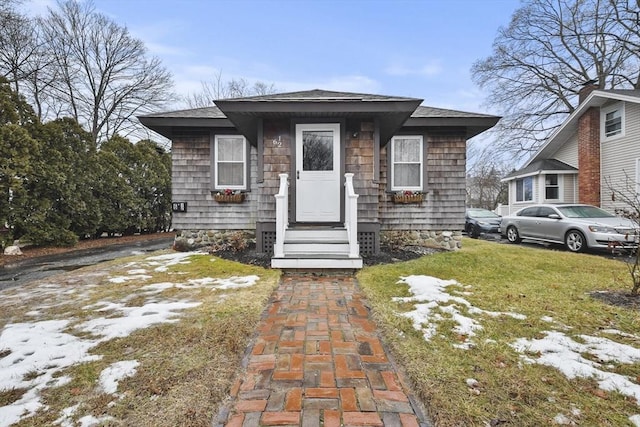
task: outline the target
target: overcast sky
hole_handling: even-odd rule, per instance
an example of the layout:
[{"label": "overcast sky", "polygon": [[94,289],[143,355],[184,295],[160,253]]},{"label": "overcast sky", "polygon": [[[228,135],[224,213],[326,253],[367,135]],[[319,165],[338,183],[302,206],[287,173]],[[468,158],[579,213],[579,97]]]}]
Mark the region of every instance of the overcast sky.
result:
[{"label": "overcast sky", "polygon": [[[226,79],[236,78],[273,83],[278,91],[321,89],[416,97],[424,99],[423,105],[477,112],[500,114],[483,106],[484,94],[471,82],[470,69],[473,62],[488,55],[499,27],[508,25],[511,16],[520,4],[519,0],[409,0],[387,1],[344,0],[286,1],[250,0],[94,0],[95,7],[129,29],[137,37],[143,40],[152,53],[160,58],[174,76],[177,93],[183,95],[198,90],[202,80],[212,80],[218,71]],[[34,12],[45,11],[48,5],[55,5],[54,0],[32,0],[31,6]]]}]

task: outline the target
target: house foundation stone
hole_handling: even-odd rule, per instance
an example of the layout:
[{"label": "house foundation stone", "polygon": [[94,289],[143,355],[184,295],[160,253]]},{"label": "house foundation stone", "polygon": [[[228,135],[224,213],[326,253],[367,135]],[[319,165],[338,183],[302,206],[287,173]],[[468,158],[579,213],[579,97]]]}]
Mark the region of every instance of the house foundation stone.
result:
[{"label": "house foundation stone", "polygon": [[439,248],[453,251],[461,248],[462,240],[462,231],[424,230],[394,230],[392,231],[381,231],[380,238],[382,244],[394,248],[400,248],[412,246],[417,246]]},{"label": "house foundation stone", "polygon": [[181,251],[187,251],[194,250],[205,247],[212,247],[218,250],[239,250],[255,243],[255,232],[250,230],[176,230],[176,236],[174,242],[174,249]]}]

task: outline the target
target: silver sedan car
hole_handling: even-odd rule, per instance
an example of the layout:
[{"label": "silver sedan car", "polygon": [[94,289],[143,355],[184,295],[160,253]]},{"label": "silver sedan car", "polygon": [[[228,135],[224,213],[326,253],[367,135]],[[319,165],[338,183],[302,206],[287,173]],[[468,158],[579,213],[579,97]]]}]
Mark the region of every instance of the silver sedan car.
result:
[{"label": "silver sedan car", "polygon": [[631,220],[613,215],[595,206],[580,204],[541,204],[524,208],[512,215],[503,217],[501,223],[501,233],[510,243],[518,243],[523,239],[563,244],[570,252],[582,252],[589,248],[594,249],[635,248],[638,244],[638,225]]}]

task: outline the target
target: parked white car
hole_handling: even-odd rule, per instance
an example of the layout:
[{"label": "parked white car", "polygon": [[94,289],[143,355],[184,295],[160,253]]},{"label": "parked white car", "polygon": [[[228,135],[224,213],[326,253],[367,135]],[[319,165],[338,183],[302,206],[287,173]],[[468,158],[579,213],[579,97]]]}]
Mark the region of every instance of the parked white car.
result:
[{"label": "parked white car", "polygon": [[638,225],[629,219],[617,216],[595,206],[580,204],[540,204],[524,208],[512,215],[502,217],[501,225],[501,233],[511,243],[518,243],[523,239],[563,244],[570,252],[581,252],[590,249],[632,248],[637,247],[639,231]]}]

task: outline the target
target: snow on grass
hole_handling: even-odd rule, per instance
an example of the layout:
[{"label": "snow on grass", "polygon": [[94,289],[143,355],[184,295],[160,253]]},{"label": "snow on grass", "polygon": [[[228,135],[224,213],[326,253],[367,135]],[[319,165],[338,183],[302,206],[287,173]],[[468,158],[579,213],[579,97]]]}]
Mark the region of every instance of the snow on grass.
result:
[{"label": "snow on grass", "polygon": [[[516,340],[511,346],[517,351],[523,354],[523,359],[528,363],[536,363],[552,367],[558,370],[570,379],[578,378],[594,378],[598,383],[600,389],[608,391],[617,391],[624,395],[635,398],[637,403],[640,404],[640,385],[636,384],[628,377],[608,371],[605,363],[631,364],[640,362],[640,349],[604,338],[585,335],[578,336],[584,343],[578,342],[561,332],[555,331],[545,331],[545,338],[531,340],[523,338]],[[598,362],[582,356],[587,354],[598,360]]]},{"label": "snow on grass", "polygon": [[171,253],[155,256],[149,257],[145,259],[146,263],[150,266],[155,266],[154,271],[159,272],[166,272],[170,266],[181,264],[188,264],[191,262],[187,259],[192,256],[203,255],[207,255],[200,252],[177,252],[175,253]]},{"label": "snow on grass", "polygon": [[[424,340],[428,341],[435,335],[438,322],[447,319],[453,320],[456,324],[452,331],[462,336],[473,337],[482,327],[477,320],[464,314],[461,309],[470,314],[482,314],[494,317],[507,316],[519,319],[526,319],[524,315],[516,313],[487,311],[473,306],[464,297],[452,295],[447,291],[449,287],[460,287],[469,289],[454,280],[443,280],[435,277],[418,275],[414,276],[402,277],[398,283],[409,285],[409,292],[414,295],[410,297],[395,297],[392,301],[416,303],[413,310],[401,314],[412,320],[414,328],[423,333]],[[471,342],[467,341],[461,344],[454,344],[454,347],[466,349],[470,348]],[[453,292],[459,293],[457,289],[452,289]]]},{"label": "snow on grass", "polygon": [[135,375],[139,362],[134,360],[128,361],[120,361],[112,364],[101,372],[99,378],[99,384],[105,393],[114,394],[117,392],[118,384],[121,379]]},{"label": "snow on grass", "polygon": [[178,321],[177,317],[181,315],[175,311],[196,307],[202,303],[197,302],[178,301],[172,302],[149,303],[139,307],[132,307],[119,303],[104,302],[107,306],[99,311],[114,311],[122,313],[122,317],[102,317],[89,320],[75,328],[81,331],[88,332],[99,337],[97,342],[101,342],[120,337],[126,337],[136,330],[146,328],[150,326],[162,323],[173,323]]},{"label": "snow on grass", "polygon": [[[67,319],[7,324],[0,333],[0,390],[24,390],[22,396],[17,400],[0,408],[0,427],[8,426],[30,416],[43,407],[40,397],[40,391],[47,388],[63,386],[71,379],[60,374],[74,364],[99,360],[102,356],[88,353],[100,343],[119,337],[125,337],[137,330],[163,323],[177,322],[182,311],[202,304],[185,300],[175,301],[148,301],[140,306],[129,306],[124,303],[135,293],[124,298],[121,302],[103,301],[83,307],[84,311],[107,314],[80,322],[71,316]],[[81,301],[87,295],[76,293],[76,289],[53,283],[45,283],[27,292],[21,291],[14,293],[9,299],[10,292],[2,295],[2,304],[15,304],[17,299],[26,306],[30,300],[45,296],[54,301],[60,300],[67,304]],[[219,289],[230,289],[251,286],[259,280],[258,275],[223,279],[208,278],[192,280],[182,285],[164,282],[145,286],[137,291],[147,295],[149,290],[161,291],[173,287],[194,288],[208,286]],[[136,374],[137,361],[115,362],[101,373],[99,385],[106,393],[116,393],[119,379]],[[173,265],[190,263],[188,258],[200,253],[173,253],[145,258],[144,262],[156,271],[163,272]],[[109,417],[96,418],[91,415],[80,418],[75,425],[72,418],[77,411],[78,407],[71,407],[62,411],[60,418],[54,423],[64,426],[93,426],[110,421]],[[141,268],[138,263],[129,263],[127,274],[116,278],[107,278],[112,283],[121,283],[131,280],[151,279],[145,268]],[[56,305],[33,307],[26,313],[28,317],[44,316],[47,309]],[[93,337],[78,337],[72,334],[73,331],[89,332]],[[97,287],[94,283],[82,284],[83,290]],[[96,275],[96,283],[100,281]]]},{"label": "snow on grass", "polygon": [[64,332],[70,322],[69,320],[52,320],[32,323],[7,324],[0,335],[1,350],[11,352],[0,360],[0,390],[23,389],[27,390],[20,399],[8,405],[0,407],[0,426],[7,426],[20,420],[25,413],[31,415],[43,406],[39,397],[39,391],[45,388],[61,386],[68,382],[68,377],[60,376],[56,377],[62,370],[78,363],[99,360],[101,356],[89,355],[88,351],[95,346],[95,342],[84,340]]}]

